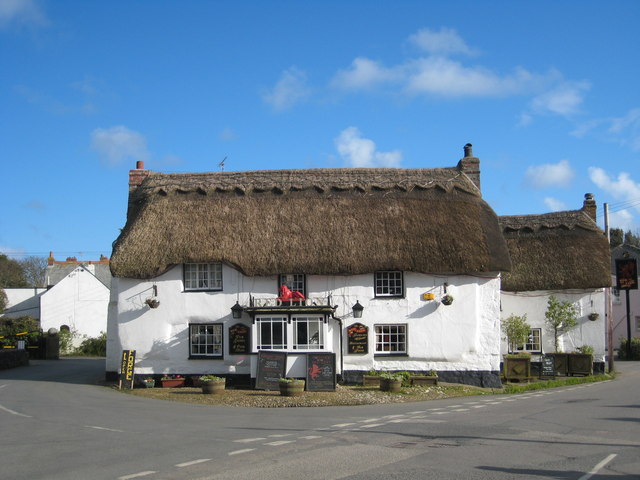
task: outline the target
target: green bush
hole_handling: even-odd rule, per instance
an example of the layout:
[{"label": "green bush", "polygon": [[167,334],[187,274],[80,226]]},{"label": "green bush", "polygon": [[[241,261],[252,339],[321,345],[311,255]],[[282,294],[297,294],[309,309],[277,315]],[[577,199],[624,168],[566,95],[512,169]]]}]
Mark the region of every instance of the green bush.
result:
[{"label": "green bush", "polygon": [[94,356],[101,357],[106,356],[106,340],[107,340],[105,332],[101,332],[99,336],[95,338],[88,338],[83,341],[79,347],[75,350],[74,354],[84,356]]},{"label": "green bush", "polygon": [[618,352],[618,356],[620,360],[640,360],[640,338],[635,337],[631,339],[631,357],[627,359],[627,339],[621,339],[620,347]]},{"label": "green bush", "polygon": [[22,316],[20,317],[7,317],[0,319],[0,345],[14,345],[17,340],[25,340],[28,342],[35,342],[40,336],[40,325],[38,320],[30,316]]}]

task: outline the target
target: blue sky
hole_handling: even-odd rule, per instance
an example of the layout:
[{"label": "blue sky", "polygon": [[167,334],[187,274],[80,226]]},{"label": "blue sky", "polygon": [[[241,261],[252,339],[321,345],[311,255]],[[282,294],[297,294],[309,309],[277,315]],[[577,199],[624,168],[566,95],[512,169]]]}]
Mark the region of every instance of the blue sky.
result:
[{"label": "blue sky", "polygon": [[602,225],[602,203],[610,205],[611,225],[637,232],[640,224],[640,108],[639,1],[576,1],[176,1],[0,0],[0,144],[2,152],[3,207],[0,211],[0,252],[12,255],[72,256],[88,260],[111,254],[111,246],[125,222],[128,172],[141,159],[148,169],[165,172],[216,172],[225,157],[225,171],[263,169],[365,167],[433,168],[456,165],[468,141],[481,162],[483,196],[499,215],[540,213],[581,207],[585,192],[595,193]]}]

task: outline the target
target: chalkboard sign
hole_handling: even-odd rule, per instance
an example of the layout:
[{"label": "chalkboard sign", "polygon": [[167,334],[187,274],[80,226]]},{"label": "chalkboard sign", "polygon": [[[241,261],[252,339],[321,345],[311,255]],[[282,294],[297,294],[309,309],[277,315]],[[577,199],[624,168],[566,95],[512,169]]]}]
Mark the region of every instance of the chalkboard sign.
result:
[{"label": "chalkboard sign", "polygon": [[256,378],[255,389],[272,390],[279,390],[279,379],[286,376],[286,364],[287,354],[284,352],[259,351]]},{"label": "chalkboard sign", "polygon": [[347,327],[347,333],[348,337],[347,344],[349,354],[368,354],[368,327],[360,323],[355,323]]},{"label": "chalkboard sign", "polygon": [[120,380],[119,385],[119,389],[126,388],[131,389],[133,388],[135,360],[135,350],[123,350],[122,352]]},{"label": "chalkboard sign", "polygon": [[239,323],[229,327],[229,354],[246,354],[250,353],[250,327]]},{"label": "chalkboard sign", "polygon": [[307,360],[306,390],[311,391],[334,391],[336,387],[335,353],[307,353]]},{"label": "chalkboard sign", "polygon": [[555,365],[555,361],[553,355],[542,355],[541,358],[540,377],[556,377]]}]

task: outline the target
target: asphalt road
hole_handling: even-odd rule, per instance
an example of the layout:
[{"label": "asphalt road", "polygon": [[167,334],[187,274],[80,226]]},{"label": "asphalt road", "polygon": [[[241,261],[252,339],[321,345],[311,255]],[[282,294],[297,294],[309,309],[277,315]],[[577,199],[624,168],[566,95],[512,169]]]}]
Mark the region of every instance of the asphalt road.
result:
[{"label": "asphalt road", "polygon": [[352,407],[261,409],[204,406],[158,401],[127,395],[99,384],[104,372],[104,359],[65,359],[58,361],[33,361],[31,366],[0,372],[0,480],[39,479],[55,480],[206,479],[306,479],[348,480],[407,479],[556,479],[567,480],[640,479],[640,362],[617,362],[620,373],[616,380],[518,395],[492,395],[417,403]]}]

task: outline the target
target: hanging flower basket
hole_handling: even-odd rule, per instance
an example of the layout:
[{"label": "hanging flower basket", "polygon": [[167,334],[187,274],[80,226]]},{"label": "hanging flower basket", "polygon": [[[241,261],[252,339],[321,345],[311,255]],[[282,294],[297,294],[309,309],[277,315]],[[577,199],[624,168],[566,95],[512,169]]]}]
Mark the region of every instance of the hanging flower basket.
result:
[{"label": "hanging flower basket", "polygon": [[454,299],[452,295],[444,295],[441,300],[441,303],[445,305],[450,305],[452,304]]},{"label": "hanging flower basket", "polygon": [[158,307],[160,303],[156,298],[148,298],[145,300],[145,304],[147,304],[150,308],[154,309]]},{"label": "hanging flower basket", "polygon": [[595,312],[593,312],[588,315],[588,319],[591,321],[595,321],[599,318],[599,314]]}]

